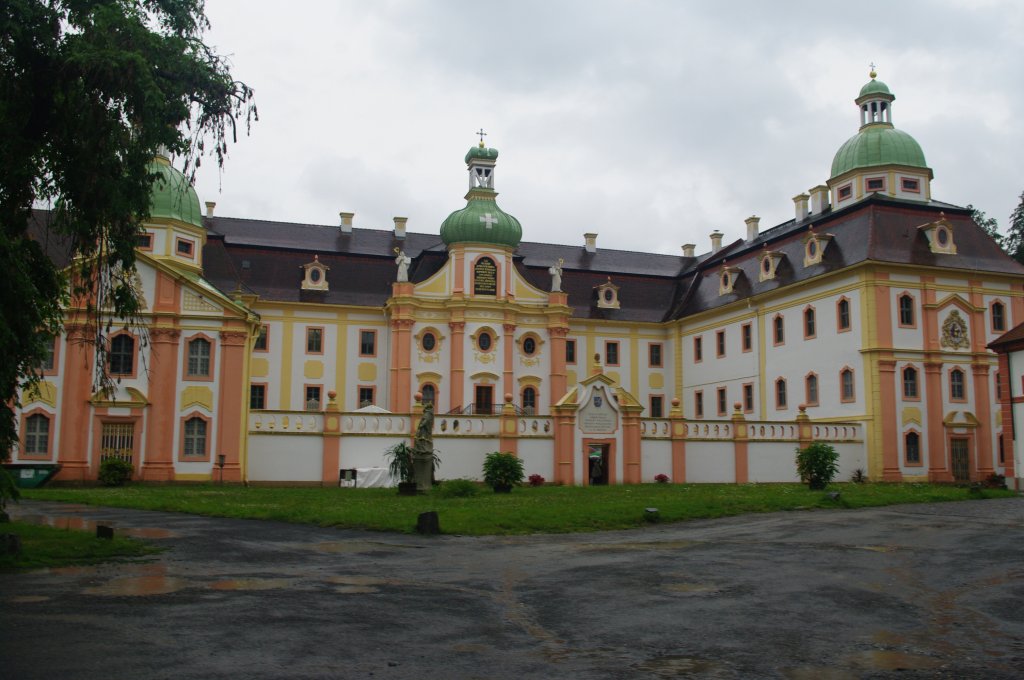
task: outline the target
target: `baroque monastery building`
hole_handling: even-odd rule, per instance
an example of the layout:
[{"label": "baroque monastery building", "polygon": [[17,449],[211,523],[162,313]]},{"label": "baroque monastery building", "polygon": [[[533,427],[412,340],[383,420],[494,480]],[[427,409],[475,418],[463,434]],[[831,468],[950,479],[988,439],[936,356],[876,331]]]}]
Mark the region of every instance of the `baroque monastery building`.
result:
[{"label": "baroque monastery building", "polygon": [[60,480],[94,479],[104,456],[131,459],[138,479],[336,483],[345,470],[384,466],[384,450],[411,437],[425,408],[432,408],[440,478],[479,477],[484,454],[496,450],[516,452],[529,473],[569,484],[646,482],[663,473],[676,482],[793,482],[795,447],[819,439],[837,446],[844,479],[859,468],[876,480],[979,480],[995,472],[1016,478],[1009,410],[1001,404],[999,363],[987,345],[1024,320],[1024,268],[1005,255],[964,209],[931,197],[932,172],[917,141],[892,125],[893,94],[873,74],[856,99],[860,128],[835,154],[827,181],[794,197],[794,219],[762,231],[757,217],[747,219],[745,237],[728,243],[715,231],[707,253],[685,244],[679,256],[600,249],[595,233],[576,246],[523,241],[520,221],[498,207],[495,175],[499,151],[480,144],[467,151],[467,203],[444,219],[439,235],[407,232],[405,217],[388,230],[355,228],[353,213],[342,213],[338,227],[215,216],[212,202],[202,214],[196,194],[165,157],[154,162],[161,175],[139,245],[138,286],[145,300],[145,330],[126,328],[111,335],[109,371],[118,382],[114,393],[94,392],[91,347],[74,341],[90,331],[73,312],[37,390],[23,396],[16,461],[61,463]]}]

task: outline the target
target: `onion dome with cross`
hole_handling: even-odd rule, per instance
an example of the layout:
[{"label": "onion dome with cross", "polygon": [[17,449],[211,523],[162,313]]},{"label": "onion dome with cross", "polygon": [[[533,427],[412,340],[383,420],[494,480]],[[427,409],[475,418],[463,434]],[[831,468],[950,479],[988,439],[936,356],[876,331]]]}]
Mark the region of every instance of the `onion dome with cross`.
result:
[{"label": "onion dome with cross", "polygon": [[917,141],[908,134],[893,127],[891,115],[892,103],[895,98],[886,84],[876,79],[877,74],[872,64],[869,82],[862,87],[855,101],[859,108],[861,125],[858,133],[845,142],[836,153],[832,164],[831,177],[835,178],[852,170],[887,165],[895,165],[926,170],[931,175],[922,150]]},{"label": "onion dome with cross", "polygon": [[469,176],[469,190],[465,197],[467,201],[467,206],[452,213],[441,224],[440,235],[446,245],[457,243],[479,243],[511,247],[517,247],[522,237],[522,227],[517,219],[501,210],[496,203],[497,193],[494,189],[494,170],[499,150],[486,147],[482,139],[485,134],[482,130],[477,133],[481,138],[479,144],[468,151],[465,157]]}]

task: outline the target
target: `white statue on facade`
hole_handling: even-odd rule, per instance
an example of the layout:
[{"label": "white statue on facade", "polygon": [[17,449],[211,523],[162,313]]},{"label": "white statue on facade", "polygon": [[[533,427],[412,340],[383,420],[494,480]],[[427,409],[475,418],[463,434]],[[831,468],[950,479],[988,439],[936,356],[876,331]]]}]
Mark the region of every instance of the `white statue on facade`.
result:
[{"label": "white statue on facade", "polygon": [[559,258],[558,262],[549,268],[549,273],[552,277],[551,292],[562,292],[561,285],[562,269],[562,265],[564,262],[564,258]]},{"label": "white statue on facade", "polygon": [[408,270],[411,260],[402,250],[395,248],[394,251],[397,255],[395,262],[398,267],[397,280],[398,283],[408,282]]}]

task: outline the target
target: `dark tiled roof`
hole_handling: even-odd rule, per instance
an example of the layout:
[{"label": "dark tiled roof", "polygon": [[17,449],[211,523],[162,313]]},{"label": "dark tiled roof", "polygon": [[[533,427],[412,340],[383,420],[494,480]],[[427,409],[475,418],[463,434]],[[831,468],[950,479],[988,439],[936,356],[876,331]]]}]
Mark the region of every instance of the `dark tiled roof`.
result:
[{"label": "dark tiled roof", "polygon": [[997,338],[988,344],[988,347],[994,349],[1001,348],[1005,351],[1013,351],[1024,347],[1024,323],[1022,323]]}]

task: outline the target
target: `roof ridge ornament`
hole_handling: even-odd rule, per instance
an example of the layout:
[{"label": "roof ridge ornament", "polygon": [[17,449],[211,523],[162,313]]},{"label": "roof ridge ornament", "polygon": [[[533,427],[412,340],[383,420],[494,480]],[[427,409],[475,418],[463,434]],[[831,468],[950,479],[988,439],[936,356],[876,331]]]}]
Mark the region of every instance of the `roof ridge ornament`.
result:
[{"label": "roof ridge ornament", "polygon": [[479,148],[485,148],[484,137],[488,135],[481,126],[480,130],[473,134],[480,135]]}]

